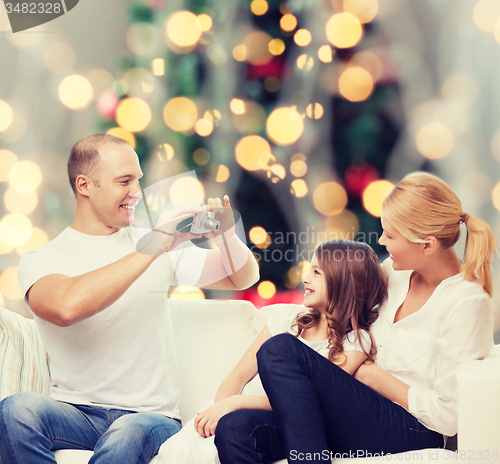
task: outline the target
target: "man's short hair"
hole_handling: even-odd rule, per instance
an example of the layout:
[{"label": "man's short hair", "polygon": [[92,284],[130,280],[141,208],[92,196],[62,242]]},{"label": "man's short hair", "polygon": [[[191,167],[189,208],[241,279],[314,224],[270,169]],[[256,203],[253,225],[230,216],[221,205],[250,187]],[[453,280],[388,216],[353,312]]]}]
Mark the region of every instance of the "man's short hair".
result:
[{"label": "man's short hair", "polygon": [[68,175],[70,184],[76,196],[76,178],[80,175],[87,175],[94,184],[98,185],[98,177],[97,179],[99,160],[99,149],[107,143],[124,144],[128,142],[108,134],[96,134],[85,138],[76,143],[71,150],[68,162]]}]

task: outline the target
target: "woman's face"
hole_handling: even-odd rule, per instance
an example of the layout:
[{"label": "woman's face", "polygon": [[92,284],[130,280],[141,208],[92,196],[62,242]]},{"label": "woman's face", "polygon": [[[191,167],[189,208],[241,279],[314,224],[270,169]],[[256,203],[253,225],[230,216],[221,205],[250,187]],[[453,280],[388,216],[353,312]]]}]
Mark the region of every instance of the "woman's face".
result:
[{"label": "woman's face", "polygon": [[384,215],[382,215],[381,220],[383,231],[383,233],[379,240],[380,244],[385,246],[390,255],[390,257],[393,261],[393,270],[413,270],[417,269],[420,262],[421,254],[421,244],[413,243],[408,240],[397,231],[388,221],[384,219]]},{"label": "woman's face", "polygon": [[327,295],[327,289],[326,278],[324,272],[320,267],[315,255],[311,261],[311,268],[308,274],[303,278],[304,290],[304,305],[309,308],[318,310],[318,311],[322,312],[326,309]]}]

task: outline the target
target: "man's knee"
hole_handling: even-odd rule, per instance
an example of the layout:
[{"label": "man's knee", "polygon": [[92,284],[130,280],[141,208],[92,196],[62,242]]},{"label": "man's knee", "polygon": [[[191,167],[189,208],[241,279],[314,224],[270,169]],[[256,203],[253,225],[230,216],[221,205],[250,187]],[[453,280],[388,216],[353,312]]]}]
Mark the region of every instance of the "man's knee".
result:
[{"label": "man's knee", "polygon": [[50,407],[50,398],[44,395],[38,393],[22,392],[9,396],[0,402],[0,422],[9,425],[3,429],[6,433],[15,426],[20,423],[33,423],[30,425],[37,425],[39,420]]}]

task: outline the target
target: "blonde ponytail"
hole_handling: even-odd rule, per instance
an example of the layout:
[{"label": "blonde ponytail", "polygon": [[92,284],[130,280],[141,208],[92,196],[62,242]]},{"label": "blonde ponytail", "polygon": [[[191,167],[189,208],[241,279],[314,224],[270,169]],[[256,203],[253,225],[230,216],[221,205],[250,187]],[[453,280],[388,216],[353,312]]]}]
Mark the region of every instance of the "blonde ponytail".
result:
[{"label": "blonde ponytail", "polygon": [[492,261],[492,257],[496,257],[495,242],[492,230],[486,222],[478,218],[465,214],[463,220],[466,226],[467,232],[465,250],[464,254],[463,277],[467,280],[477,277],[485,291],[492,297],[493,276]]}]

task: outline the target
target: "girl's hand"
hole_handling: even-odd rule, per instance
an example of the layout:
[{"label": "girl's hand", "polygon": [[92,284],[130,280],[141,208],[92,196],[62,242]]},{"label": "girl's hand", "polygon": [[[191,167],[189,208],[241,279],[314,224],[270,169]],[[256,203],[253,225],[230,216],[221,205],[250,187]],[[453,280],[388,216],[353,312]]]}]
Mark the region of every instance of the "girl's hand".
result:
[{"label": "girl's hand", "polygon": [[197,414],[194,421],[194,425],[199,434],[204,437],[207,438],[215,434],[215,432],[219,419],[223,416],[237,409],[236,401],[239,394],[225,399],[217,403],[203,411]]}]

